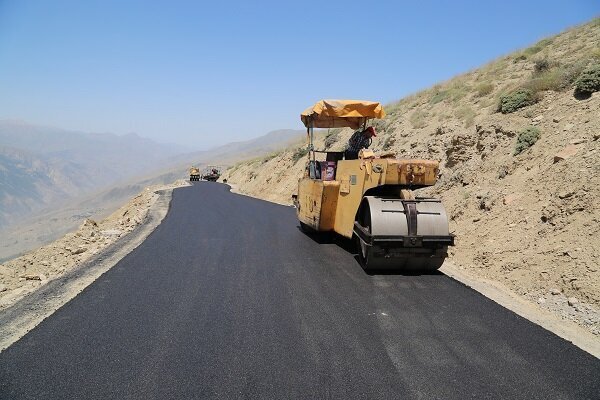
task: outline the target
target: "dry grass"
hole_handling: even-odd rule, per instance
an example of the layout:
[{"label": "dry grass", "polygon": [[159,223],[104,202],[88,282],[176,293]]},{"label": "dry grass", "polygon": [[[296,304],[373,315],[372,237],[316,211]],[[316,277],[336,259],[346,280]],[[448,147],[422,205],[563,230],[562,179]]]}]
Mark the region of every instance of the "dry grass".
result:
[{"label": "dry grass", "polygon": [[429,116],[427,112],[422,110],[416,110],[410,115],[409,120],[413,128],[418,129],[423,128],[428,125],[427,124],[426,120]]},{"label": "dry grass", "polygon": [[473,125],[474,119],[477,114],[470,106],[466,105],[457,109],[454,114],[456,118],[464,122],[466,128],[470,127]]},{"label": "dry grass", "polygon": [[488,82],[484,82],[479,84],[475,87],[475,96],[478,97],[483,97],[488,95],[492,93],[494,89],[494,85],[492,83]]}]

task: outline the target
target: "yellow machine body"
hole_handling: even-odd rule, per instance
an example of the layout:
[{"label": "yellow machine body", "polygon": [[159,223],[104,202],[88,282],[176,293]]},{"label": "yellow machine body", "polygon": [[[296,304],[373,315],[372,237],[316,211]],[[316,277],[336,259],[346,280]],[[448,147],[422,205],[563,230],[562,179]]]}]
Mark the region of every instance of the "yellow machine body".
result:
[{"label": "yellow machine body", "polygon": [[430,186],[436,184],[439,162],[427,160],[401,160],[389,158],[373,159],[343,160],[337,161],[336,179],[330,181],[311,178],[307,176],[299,180],[298,193],[298,220],[316,231],[333,231],[347,238],[351,238],[353,234],[353,228],[358,209],[364,196],[371,190],[383,186],[389,186],[391,190],[387,193],[394,193],[400,199],[400,190],[404,187],[419,187]]}]

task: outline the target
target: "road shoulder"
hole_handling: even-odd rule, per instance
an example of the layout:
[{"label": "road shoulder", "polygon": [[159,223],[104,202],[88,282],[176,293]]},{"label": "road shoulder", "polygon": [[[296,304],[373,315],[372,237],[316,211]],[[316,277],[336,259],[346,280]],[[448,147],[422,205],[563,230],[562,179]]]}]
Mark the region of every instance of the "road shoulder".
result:
[{"label": "road shoulder", "polygon": [[544,310],[525,300],[518,296],[507,288],[494,281],[474,277],[463,270],[459,269],[452,261],[446,261],[440,270],[444,274],[464,284],[507,309],[568,341],[599,359],[600,357],[600,340],[591,333],[573,322],[562,319],[548,311]]},{"label": "road shoulder", "polygon": [[157,195],[150,206],[144,220],[132,231],[73,269],[48,282],[31,293],[25,296],[0,312],[0,352],[7,348],[81,292],[89,285],[119,262],[124,257],[141,244],[163,220],[169,209],[173,188],[154,191]]}]

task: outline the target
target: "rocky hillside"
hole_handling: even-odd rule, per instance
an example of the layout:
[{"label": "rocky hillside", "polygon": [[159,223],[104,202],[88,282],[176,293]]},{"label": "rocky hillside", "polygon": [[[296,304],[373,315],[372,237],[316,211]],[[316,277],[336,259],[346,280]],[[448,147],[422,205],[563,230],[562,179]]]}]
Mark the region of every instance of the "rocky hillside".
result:
[{"label": "rocky hillside", "polygon": [[[457,236],[456,247],[452,249],[451,260],[474,277],[494,280],[538,305],[575,321],[595,333],[600,333],[599,313],[600,301],[600,248],[600,95],[600,18],[587,24],[539,42],[530,47],[503,57],[477,69],[386,106],[388,116],[375,124],[379,133],[372,146],[375,151],[395,151],[399,157],[436,159],[441,161],[439,184],[427,193],[442,198],[450,216],[452,230]],[[224,176],[244,193],[287,205],[306,164],[305,147],[296,147],[232,167]],[[331,130],[320,134],[316,148],[343,150],[352,131],[347,130]]]}]

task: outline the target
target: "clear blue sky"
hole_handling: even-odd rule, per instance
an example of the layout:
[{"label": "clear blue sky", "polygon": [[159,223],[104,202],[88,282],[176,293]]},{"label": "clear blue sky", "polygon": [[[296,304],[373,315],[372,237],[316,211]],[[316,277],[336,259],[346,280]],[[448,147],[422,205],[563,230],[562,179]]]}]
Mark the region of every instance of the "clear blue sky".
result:
[{"label": "clear blue sky", "polygon": [[378,100],[386,103],[483,64],[495,58],[600,15],[600,0],[409,1],[228,1],[190,1],[0,0],[0,119],[17,119],[74,130],[123,134],[131,132],[163,142],[172,142],[201,147],[258,136],[276,128],[302,128],[298,115],[305,107],[322,98],[353,98]]}]

